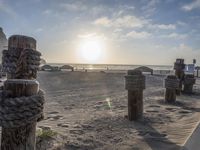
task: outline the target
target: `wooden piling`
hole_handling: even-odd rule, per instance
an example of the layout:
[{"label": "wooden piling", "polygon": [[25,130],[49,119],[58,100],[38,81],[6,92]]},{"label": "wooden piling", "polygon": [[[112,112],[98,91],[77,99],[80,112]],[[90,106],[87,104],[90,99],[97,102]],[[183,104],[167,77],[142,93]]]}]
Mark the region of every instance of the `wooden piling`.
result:
[{"label": "wooden piling", "polygon": [[165,102],[170,103],[174,103],[176,100],[176,89],[180,88],[179,87],[179,81],[176,76],[172,75],[168,75],[166,79],[165,80],[165,89],[166,87],[165,96]]},{"label": "wooden piling", "polygon": [[142,75],[142,72],[138,70],[128,70],[128,74],[125,77],[125,89],[128,90],[128,119],[131,121],[136,120],[142,117],[143,115],[143,91],[145,88],[145,77],[146,76]]},{"label": "wooden piling", "polygon": [[[28,59],[25,59],[21,60],[22,54],[23,53],[25,49],[30,48],[28,49],[36,51],[36,40],[30,37],[18,35],[14,35],[9,38],[9,42],[8,48],[9,52],[4,52],[8,54],[5,54],[11,56],[15,55],[16,60],[15,64],[16,68],[14,68],[14,70],[10,72],[8,70],[8,79],[4,84],[4,89],[7,93],[7,97],[10,98],[23,97],[23,96],[27,97],[38,94],[39,88],[39,84],[35,79],[34,71],[36,75],[36,73],[37,69],[29,69],[27,70],[29,64],[27,63]],[[27,119],[22,120],[19,124],[15,123],[19,120],[12,120],[13,124],[12,123],[8,124],[11,126],[8,126],[2,127],[1,150],[35,150],[35,146],[36,138],[35,140],[36,126],[37,120],[43,116],[37,116],[33,115],[33,116]],[[28,109],[28,106],[19,105],[18,107],[19,111],[21,110]],[[7,58],[3,58],[3,61],[5,61],[3,65],[6,65],[11,68],[8,63],[6,59]],[[37,109],[41,111],[43,107],[41,105],[41,109],[37,108],[33,105],[33,109]],[[31,62],[32,67],[35,67],[37,63],[36,64],[32,64]],[[36,62],[40,60],[32,60]],[[30,116],[30,113],[25,114]]]},{"label": "wooden piling", "polygon": [[184,77],[184,70],[185,68],[184,59],[176,59],[176,62],[174,64],[175,74],[179,80],[179,87],[180,88],[176,89],[176,94],[179,95],[181,94],[182,88]]},{"label": "wooden piling", "polygon": [[196,73],[197,71],[196,77],[199,77],[199,73],[200,67],[198,65],[196,68]]},{"label": "wooden piling", "polygon": [[194,85],[196,80],[194,76],[195,75],[190,74],[186,74],[188,75],[185,75],[184,84],[184,88],[183,92],[187,94],[192,94],[193,92],[193,85]]}]

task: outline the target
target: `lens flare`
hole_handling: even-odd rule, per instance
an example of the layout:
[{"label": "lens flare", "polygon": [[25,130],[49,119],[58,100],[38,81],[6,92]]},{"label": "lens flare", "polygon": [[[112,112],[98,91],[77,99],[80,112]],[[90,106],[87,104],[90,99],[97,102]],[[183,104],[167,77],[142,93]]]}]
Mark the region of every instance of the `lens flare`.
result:
[{"label": "lens flare", "polygon": [[110,98],[106,98],[106,102],[107,102],[109,108],[111,109],[111,103]]}]

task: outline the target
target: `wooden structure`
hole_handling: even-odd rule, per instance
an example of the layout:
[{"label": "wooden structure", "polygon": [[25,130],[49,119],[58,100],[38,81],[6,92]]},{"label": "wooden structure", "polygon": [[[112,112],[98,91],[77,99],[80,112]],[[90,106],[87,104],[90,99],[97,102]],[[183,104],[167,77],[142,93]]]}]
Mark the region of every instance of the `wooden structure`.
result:
[{"label": "wooden structure", "polygon": [[59,68],[62,70],[69,70],[74,71],[74,67],[69,65],[63,65],[63,66]]},{"label": "wooden structure", "polygon": [[174,64],[175,74],[179,80],[179,87],[176,91],[176,94],[179,95],[180,95],[180,94],[182,90],[182,86],[184,78],[184,70],[185,68],[184,59],[176,59],[176,62]]},{"label": "wooden structure", "polygon": [[143,116],[143,91],[145,88],[145,77],[146,76],[142,75],[142,72],[138,70],[128,70],[127,75],[125,77],[125,89],[128,90],[128,118],[130,121],[139,119],[140,118]]},{"label": "wooden structure", "polygon": [[52,66],[48,65],[45,65],[41,66],[40,70],[45,71],[53,71],[54,69]]},{"label": "wooden structure", "polygon": [[199,74],[200,66],[196,66],[198,67],[195,67],[197,73],[196,77],[199,77]]},{"label": "wooden structure", "polygon": [[196,80],[193,74],[187,74],[186,76],[185,74],[184,83],[184,88],[183,92],[187,94],[192,94],[193,92],[193,85],[194,85]]},{"label": "wooden structure", "polygon": [[165,101],[169,103],[174,103],[176,100],[176,89],[180,88],[179,87],[179,81],[177,77],[173,75],[168,75],[166,79],[165,80],[165,89],[166,87],[165,96]]},{"label": "wooden structure", "polygon": [[153,69],[150,68],[145,66],[140,66],[142,67],[139,67],[133,70],[138,70],[142,72],[150,72],[152,76],[153,74]]},{"label": "wooden structure", "polygon": [[2,127],[1,150],[35,150],[35,143],[36,123],[43,118],[43,105],[44,101],[43,92],[39,91],[39,83],[35,80],[39,66],[40,58],[40,53],[36,49],[36,40],[30,37],[18,35],[14,35],[9,38],[9,42],[8,49],[3,52],[3,66],[6,71],[8,75],[8,79],[4,82],[3,92],[8,94],[3,94],[3,101],[1,101],[1,105],[0,124]]},{"label": "wooden structure", "polygon": [[44,65],[40,67],[40,70],[43,71],[60,71],[60,68],[58,66]]}]

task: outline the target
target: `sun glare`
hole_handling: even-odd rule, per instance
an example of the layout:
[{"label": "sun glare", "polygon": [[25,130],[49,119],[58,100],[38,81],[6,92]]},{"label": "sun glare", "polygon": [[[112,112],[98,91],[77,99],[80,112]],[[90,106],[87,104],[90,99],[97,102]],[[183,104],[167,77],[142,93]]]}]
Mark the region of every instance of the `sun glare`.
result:
[{"label": "sun glare", "polygon": [[82,41],[81,42],[79,46],[80,54],[83,59],[91,63],[92,62],[94,63],[99,60],[102,55],[103,49],[103,45],[102,41],[99,40],[101,39],[86,39]]}]

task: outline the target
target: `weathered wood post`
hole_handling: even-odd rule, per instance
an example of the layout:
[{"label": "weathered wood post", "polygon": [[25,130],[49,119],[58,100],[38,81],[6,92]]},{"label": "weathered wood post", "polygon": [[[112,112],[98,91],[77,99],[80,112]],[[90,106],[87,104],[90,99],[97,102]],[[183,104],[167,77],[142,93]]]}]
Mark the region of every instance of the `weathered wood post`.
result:
[{"label": "weathered wood post", "polygon": [[142,117],[143,115],[143,91],[145,88],[145,77],[146,76],[142,75],[142,72],[138,70],[128,70],[127,75],[125,77],[125,89],[128,90],[128,119],[131,121],[136,120]]},{"label": "weathered wood post", "polygon": [[184,79],[184,70],[185,68],[184,59],[176,59],[176,62],[174,64],[175,74],[179,80],[179,87],[176,91],[176,94],[179,95],[181,94],[183,81]]},{"label": "weathered wood post", "polygon": [[36,40],[30,37],[19,35],[14,35],[9,38],[8,49],[3,51],[3,56],[2,61],[3,67],[7,74],[8,79],[5,81],[0,101],[0,125],[2,127],[1,150],[35,150],[35,141],[36,123],[43,118],[43,112],[44,96],[43,92],[39,88],[39,84],[36,79],[37,73],[40,63],[40,52],[36,51]]},{"label": "weathered wood post", "polygon": [[196,77],[199,77],[199,73],[200,67],[198,65],[196,68],[197,73]]},{"label": "weathered wood post", "polygon": [[179,87],[179,81],[175,75],[168,75],[166,79],[165,80],[165,89],[166,87],[165,96],[165,101],[169,103],[174,103],[176,100],[176,89],[180,88]]},{"label": "weathered wood post", "polygon": [[194,85],[196,80],[193,74],[187,74],[186,76],[185,74],[184,83],[184,88],[183,92],[187,94],[192,94],[193,92],[193,85]]}]

